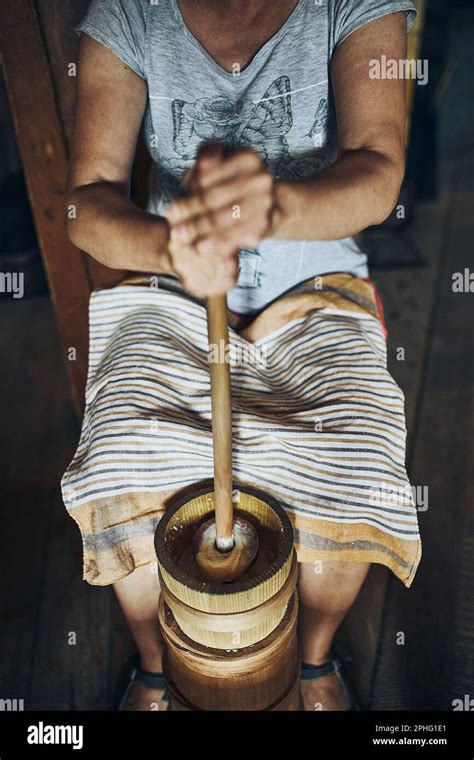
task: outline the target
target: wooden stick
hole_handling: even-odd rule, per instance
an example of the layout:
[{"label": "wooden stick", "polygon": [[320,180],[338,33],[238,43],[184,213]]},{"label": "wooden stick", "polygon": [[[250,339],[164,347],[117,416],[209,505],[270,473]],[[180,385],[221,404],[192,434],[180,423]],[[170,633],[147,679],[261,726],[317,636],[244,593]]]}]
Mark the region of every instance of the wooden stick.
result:
[{"label": "wooden stick", "polygon": [[227,358],[228,344],[228,328],[226,294],[211,297],[207,299],[208,334],[210,350],[210,360],[211,398],[214,466],[214,483],[216,526],[216,542],[218,550],[227,551],[233,547],[234,540],[233,533],[232,470],[232,426],[231,403],[230,368]]}]

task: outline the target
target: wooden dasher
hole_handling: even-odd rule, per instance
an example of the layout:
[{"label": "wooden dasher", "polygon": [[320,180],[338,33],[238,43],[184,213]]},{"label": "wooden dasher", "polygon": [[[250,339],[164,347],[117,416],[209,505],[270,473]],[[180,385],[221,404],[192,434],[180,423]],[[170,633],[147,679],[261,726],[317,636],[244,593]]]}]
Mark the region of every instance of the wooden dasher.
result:
[{"label": "wooden dasher", "polygon": [[[254,488],[232,482],[230,370],[226,356],[210,364],[214,458],[214,488],[203,488],[175,504],[160,521],[154,538],[162,592],[158,616],[166,645],[164,669],[169,687],[172,710],[282,710],[299,709],[299,660],[296,635],[298,601],[296,589],[297,565],[292,526],[285,512],[274,498]],[[208,573],[200,560],[200,544],[196,545],[196,538],[215,516],[215,546],[211,547],[218,561],[219,544],[234,547],[221,552],[223,562],[234,569],[233,553],[243,554],[256,535],[256,553],[251,551],[234,579],[222,583],[219,566],[214,580],[214,556]],[[209,344],[228,345],[227,311],[225,295],[207,299]],[[240,535],[238,526],[244,526]]]}]

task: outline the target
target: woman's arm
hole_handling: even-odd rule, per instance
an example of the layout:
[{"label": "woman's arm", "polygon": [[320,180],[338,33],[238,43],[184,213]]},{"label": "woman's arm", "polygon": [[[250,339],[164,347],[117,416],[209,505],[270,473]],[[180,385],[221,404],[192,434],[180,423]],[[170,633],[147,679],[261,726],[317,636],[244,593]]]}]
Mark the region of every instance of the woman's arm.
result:
[{"label": "woman's arm", "polygon": [[268,236],[286,239],[308,239],[331,240],[353,235],[371,225],[380,223],[388,217],[396,203],[404,173],[404,140],[406,113],[404,80],[369,78],[369,61],[385,55],[389,59],[406,59],[406,13],[395,13],[372,22],[350,35],[335,52],[331,64],[332,83],[335,100],[338,131],[339,155],[336,162],[313,177],[301,181],[276,183],[276,199],[281,212]]},{"label": "woman's arm", "polygon": [[168,273],[172,271],[168,247],[169,232],[167,222],[162,218],[146,213],[134,205],[129,198],[131,171],[138,137],[147,99],[147,84],[106,48],[91,38],[82,35],[79,56],[77,105],[68,184],[68,208],[74,207],[74,214],[67,212],[67,233],[74,244],[108,267],[153,273]]}]

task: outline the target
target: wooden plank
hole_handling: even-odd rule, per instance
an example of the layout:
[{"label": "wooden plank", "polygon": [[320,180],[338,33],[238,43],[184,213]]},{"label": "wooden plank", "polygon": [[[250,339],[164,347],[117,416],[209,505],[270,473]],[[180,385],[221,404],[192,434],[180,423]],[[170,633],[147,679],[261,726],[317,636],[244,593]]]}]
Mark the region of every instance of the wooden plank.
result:
[{"label": "wooden plank", "polygon": [[[420,56],[425,15],[425,0],[415,0],[415,5],[417,9],[418,13],[417,17],[408,35],[407,44],[407,60],[418,60]],[[416,83],[415,79],[407,79],[406,86],[407,114],[406,137],[406,144],[408,145],[410,136],[413,111],[415,101]]]},{"label": "wooden plank", "polygon": [[129,666],[125,666],[125,660],[136,651],[136,646],[129,627],[121,610],[115,594],[113,594],[110,601],[111,605],[110,612],[110,640],[108,698],[109,704],[113,709],[118,704],[127,684],[130,673]]},{"label": "wooden plank", "polygon": [[[453,699],[460,699],[471,691],[474,675],[474,612],[471,593],[474,570],[472,559],[473,520],[470,508],[474,499],[472,479],[469,474],[472,457],[472,362],[472,345],[466,341],[466,326],[472,323],[472,305],[469,313],[468,294],[453,295],[451,285],[452,273],[468,266],[473,233],[472,208],[474,197],[472,174],[474,159],[470,138],[472,109],[466,108],[466,75],[472,55],[471,35],[473,16],[471,10],[459,9],[449,19],[449,45],[443,53],[447,60],[451,49],[456,51],[458,66],[445,96],[438,104],[438,151],[444,159],[436,173],[442,196],[436,203],[417,208],[416,221],[423,225],[417,232],[417,241],[436,280],[432,309],[421,308],[418,320],[409,316],[404,330],[407,337],[420,328],[427,332],[427,349],[415,362],[413,377],[421,372],[422,382],[416,405],[410,459],[412,482],[429,487],[429,510],[420,514],[423,556],[413,587],[407,592],[394,579],[390,579],[372,698],[372,709],[453,709]],[[427,285],[433,281],[428,271],[428,279],[419,277],[416,299],[423,307]],[[443,18],[431,25],[432,38],[448,19]],[[410,381],[409,365],[399,363],[399,371]],[[431,44],[430,62],[436,66],[436,45]],[[405,635],[405,645],[395,643],[398,631]],[[433,269],[433,259],[443,263]],[[458,161],[445,160],[458,155]]]},{"label": "wooden plank", "polygon": [[102,588],[90,586],[82,580],[82,544],[79,531],[63,505],[60,493],[56,491],[50,507],[51,513],[49,534],[47,540],[41,603],[38,618],[37,638],[32,665],[29,705],[31,710],[100,710],[109,709],[110,605],[113,592],[111,587]]},{"label": "wooden plank", "polygon": [[[405,394],[405,408],[408,433],[407,446],[407,461],[410,461],[413,441],[417,423],[417,411],[422,390],[425,359],[429,341],[430,328],[442,247],[442,232],[450,207],[448,198],[442,198],[435,204],[425,204],[417,208],[415,217],[408,233],[414,243],[426,256],[426,266],[416,268],[374,270],[371,274],[381,294],[389,333],[387,348],[389,370]],[[371,700],[372,682],[375,677],[379,639],[383,629],[384,610],[390,602],[387,596],[388,583],[401,584],[385,568],[376,565],[372,568],[364,585],[338,636],[344,647],[352,654],[353,662],[349,670],[362,705],[368,706]],[[415,476],[412,480],[413,485],[420,485]]]},{"label": "wooden plank", "polygon": [[63,128],[67,144],[70,145],[74,121],[76,86],[77,79],[71,66],[76,64],[79,38],[75,32],[75,28],[85,14],[91,0],[36,0],[35,3],[47,57],[51,73],[54,92],[61,124]]},{"label": "wooden plank", "polygon": [[[472,562],[472,522],[471,507],[474,500],[474,486],[471,473],[474,456],[474,354],[472,342],[472,294],[452,292],[452,274],[470,267],[473,230],[472,207],[474,200],[474,154],[452,163],[444,183],[445,192],[450,201],[450,212],[443,231],[443,253],[426,372],[426,381],[420,405],[412,469],[416,482],[429,487],[429,509],[420,515],[423,544],[423,558],[412,590],[406,592],[396,583],[390,583],[380,663],[376,674],[373,709],[430,709],[453,710],[453,699],[461,699],[471,691],[474,666],[474,611],[470,594],[474,569]],[[397,645],[396,636],[401,631],[405,637],[404,646]]]},{"label": "wooden plank", "polygon": [[442,237],[441,232],[449,211],[449,202],[447,198],[442,198],[436,203],[426,203],[417,207],[415,217],[408,232],[413,243],[425,256],[426,262],[424,266],[409,268],[376,270],[371,274],[382,296],[389,335],[387,345],[388,363],[389,371],[405,394],[405,408],[408,434],[408,459],[414,428],[419,394],[422,387],[425,358],[426,354],[442,246]]},{"label": "wooden plank", "polygon": [[1,532],[0,571],[0,601],[2,624],[0,628],[0,649],[4,654],[0,659],[0,697],[25,699],[25,709],[31,708],[30,691],[31,675],[37,636],[50,523],[53,509],[65,510],[57,498],[59,478],[74,450],[78,430],[69,395],[65,369],[61,359],[58,339],[54,326],[54,317],[48,298],[36,298],[29,300],[3,300],[0,304],[0,320],[3,326],[0,335],[0,412],[4,444],[1,461],[1,502],[4,515]]},{"label": "wooden plank", "polygon": [[[109,269],[85,254],[81,254],[68,240],[64,227],[64,202],[67,166],[67,144],[72,136],[77,77],[70,76],[71,66],[77,59],[78,38],[74,29],[88,8],[88,0],[37,0],[38,18],[33,0],[21,0],[17,3],[8,0],[0,7],[0,41],[4,71],[38,236],[62,339],[65,360],[71,347],[76,349],[76,360],[68,362],[77,410],[82,413],[87,364],[87,307],[91,289],[115,284],[125,276],[126,271]],[[150,159],[141,139],[137,147],[133,173],[132,198],[140,207],[145,207]]]},{"label": "wooden plank", "polygon": [[89,277],[81,254],[68,240],[64,223],[64,204],[66,177],[66,153],[63,135],[59,123],[51,78],[33,0],[4,0],[0,5],[0,42],[3,69],[25,173],[38,238],[47,274],[64,351],[72,347],[76,352],[76,360],[68,362],[77,408],[81,408],[87,367],[87,310],[90,287]]},{"label": "wooden plank", "polygon": [[[24,301],[0,301],[0,318],[4,328],[0,333],[0,364],[6,371],[0,373],[0,410],[3,434],[8,443],[2,458],[1,502],[6,514],[1,533],[0,570],[0,605],[2,612],[0,647],[8,655],[0,658],[0,698],[25,699],[25,709],[108,709],[110,705],[110,650],[130,651],[130,644],[117,622],[116,609],[111,616],[112,589],[92,588],[81,580],[81,541],[79,531],[63,505],[59,489],[60,478],[73,454],[77,442],[78,426],[69,396],[66,374],[54,325],[53,311],[47,297]],[[77,645],[71,645],[67,637],[70,632],[76,632]],[[112,618],[114,622],[114,634],[111,642]]]},{"label": "wooden plank", "polygon": [[[77,61],[79,38],[74,29],[85,14],[89,5],[89,0],[35,0],[47,58],[50,66],[54,91],[59,115],[67,145],[71,145],[74,118],[77,76],[73,67]],[[85,263],[92,288],[113,284],[123,278],[125,271],[109,269],[90,257],[85,255]],[[140,188],[136,190],[140,200],[147,187],[146,176],[140,171]]]}]

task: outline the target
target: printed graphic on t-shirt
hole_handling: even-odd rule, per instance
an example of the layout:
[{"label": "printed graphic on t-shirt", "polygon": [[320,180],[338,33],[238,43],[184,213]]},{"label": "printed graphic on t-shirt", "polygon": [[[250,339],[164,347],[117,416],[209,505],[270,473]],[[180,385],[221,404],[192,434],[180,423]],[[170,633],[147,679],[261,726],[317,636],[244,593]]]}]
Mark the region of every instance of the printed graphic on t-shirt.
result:
[{"label": "printed graphic on t-shirt", "polygon": [[269,171],[279,179],[288,180],[310,176],[330,163],[328,152],[335,144],[334,136],[327,133],[330,128],[328,102],[326,98],[320,99],[310,132],[303,136],[310,138],[313,145],[310,153],[297,156],[291,154],[286,136],[293,126],[293,122],[290,79],[285,74],[274,80],[257,102],[245,98],[235,102],[226,96],[198,98],[193,102],[175,98],[170,105],[173,123],[173,147],[177,156],[160,158],[160,182],[164,201],[168,202],[182,192],[181,177],[193,164],[199,145],[204,141],[221,141],[234,148],[248,146],[258,151]]}]

